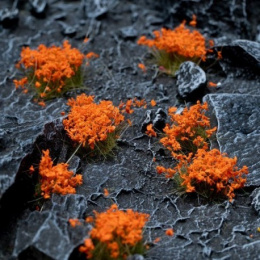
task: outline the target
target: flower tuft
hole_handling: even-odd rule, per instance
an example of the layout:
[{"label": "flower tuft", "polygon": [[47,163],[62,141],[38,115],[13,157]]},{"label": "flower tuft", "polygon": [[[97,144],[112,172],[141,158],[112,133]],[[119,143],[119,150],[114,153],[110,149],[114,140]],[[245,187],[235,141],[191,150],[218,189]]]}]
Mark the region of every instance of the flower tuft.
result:
[{"label": "flower tuft", "polygon": [[[206,41],[203,35],[199,31],[195,29],[191,30],[185,26],[186,21],[184,21],[173,30],[164,28],[153,32],[154,36],[154,39],[149,39],[144,36],[140,37],[137,43],[140,45],[144,45],[151,49],[154,56],[159,67],[163,67],[163,71],[172,75],[175,75],[175,73],[178,69],[181,63],[188,60],[196,62],[200,60],[205,61],[207,52]],[[193,19],[190,23],[191,26],[196,27],[196,15],[193,15]]]},{"label": "flower tuft", "polygon": [[[14,82],[16,88],[21,88],[24,90],[33,89],[36,94],[36,98],[41,101],[50,99],[61,95],[68,90],[77,87],[82,87],[83,83],[83,77],[81,69],[85,55],[75,48],[72,48],[67,40],[63,42],[62,47],[53,46],[47,47],[43,44],[39,45],[37,49],[35,50],[28,47],[23,48],[21,52],[21,59],[16,65],[16,67],[23,70],[26,76],[19,80],[15,79]],[[90,53],[86,55],[87,59],[99,56],[91,51]]]},{"label": "flower tuft", "polygon": [[[101,148],[100,144],[104,144],[101,152],[103,153],[110,152],[112,148],[116,145],[116,137],[118,133],[120,125],[124,120],[124,116],[120,113],[119,108],[115,107],[111,101],[107,101],[103,100],[98,104],[94,102],[94,96],[88,96],[85,94],[81,94],[75,99],[69,99],[68,104],[71,108],[67,118],[63,120],[63,124],[66,131],[71,140],[80,144],[84,147],[93,150],[98,146]],[[109,143],[105,143],[109,141]]]},{"label": "flower tuft", "polygon": [[149,215],[143,213],[135,212],[131,209],[125,210],[127,211],[119,210],[116,204],[113,204],[108,210],[102,213],[94,212],[95,216],[94,221],[94,228],[90,232],[90,238],[88,238],[84,241],[84,245],[79,248],[80,252],[86,253],[87,259],[126,259],[131,254],[143,254],[146,250],[143,240],[142,230],[149,218]]},{"label": "flower tuft", "polygon": [[47,151],[43,151],[43,155],[40,162],[39,166],[39,170],[41,189],[42,195],[44,199],[50,198],[51,194],[54,193],[65,195],[68,194],[75,194],[76,192],[75,186],[83,184],[82,175],[75,175],[75,177],[73,172],[68,170],[68,163],[60,163],[54,166],[53,167],[53,162],[49,154],[49,150],[45,150]]}]

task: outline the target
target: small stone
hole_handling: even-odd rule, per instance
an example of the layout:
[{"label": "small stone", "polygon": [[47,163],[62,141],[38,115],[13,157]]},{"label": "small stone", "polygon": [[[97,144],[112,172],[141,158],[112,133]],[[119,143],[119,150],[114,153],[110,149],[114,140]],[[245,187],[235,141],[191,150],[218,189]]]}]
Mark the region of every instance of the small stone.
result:
[{"label": "small stone", "polygon": [[155,130],[162,132],[166,124],[167,115],[165,111],[161,108],[160,108],[156,111],[155,116],[155,117],[153,121],[153,126]]},{"label": "small stone", "polygon": [[141,128],[141,132],[144,133],[146,132],[147,128],[148,125],[152,123],[152,117],[151,119],[152,113],[152,111],[151,110],[147,110],[145,116],[145,118],[142,124]]},{"label": "small stone", "polygon": [[37,17],[40,18],[44,18],[46,17],[46,13],[48,5],[46,0],[30,0],[31,10],[32,14]]},{"label": "small stone", "polygon": [[136,38],[138,35],[138,31],[132,26],[128,26],[120,29],[120,34],[122,38],[127,39]]},{"label": "small stone", "polygon": [[62,27],[62,34],[66,36],[73,37],[76,35],[77,31],[77,29],[73,26],[71,26],[65,23],[60,21],[59,23]]},{"label": "small stone", "polygon": [[252,198],[252,200],[251,204],[254,209],[258,214],[260,217],[260,188],[256,188],[252,193],[250,197]]},{"label": "small stone", "polygon": [[19,19],[19,13],[18,9],[11,10],[5,9],[4,10],[0,12],[0,25],[1,23],[4,28],[11,28],[17,26]]},{"label": "small stone", "polygon": [[177,82],[178,92],[182,99],[198,99],[197,97],[201,94],[202,96],[203,92],[203,91],[206,86],[206,75],[204,71],[197,65],[191,61],[187,61],[187,62],[182,63],[179,69],[176,73],[177,78]]}]

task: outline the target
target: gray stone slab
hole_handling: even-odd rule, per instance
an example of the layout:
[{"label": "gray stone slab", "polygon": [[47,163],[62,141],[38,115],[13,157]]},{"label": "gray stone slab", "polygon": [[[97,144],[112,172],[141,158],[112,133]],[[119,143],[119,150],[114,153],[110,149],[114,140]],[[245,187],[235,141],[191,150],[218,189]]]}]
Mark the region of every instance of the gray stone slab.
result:
[{"label": "gray stone slab", "polygon": [[52,196],[52,205],[47,206],[48,210],[41,212],[36,211],[29,213],[28,217],[20,222],[18,229],[13,253],[13,257],[17,257],[20,253],[29,248],[33,248],[33,250],[37,250],[54,259],[59,260],[64,260],[68,259],[73,249],[83,243],[84,239],[87,235],[89,230],[89,225],[84,225],[73,227],[72,228],[68,222],[69,218],[81,218],[86,207],[86,204],[83,196],[79,195],[69,195],[67,196]]},{"label": "gray stone slab", "polygon": [[260,153],[260,95],[223,94],[210,94],[203,99],[208,102],[217,121],[218,127],[217,134],[216,136],[220,151],[226,153],[231,157],[237,156],[238,160],[238,166],[242,167],[243,165],[247,165],[249,169],[246,186],[256,186],[260,185],[260,159],[259,161]]}]

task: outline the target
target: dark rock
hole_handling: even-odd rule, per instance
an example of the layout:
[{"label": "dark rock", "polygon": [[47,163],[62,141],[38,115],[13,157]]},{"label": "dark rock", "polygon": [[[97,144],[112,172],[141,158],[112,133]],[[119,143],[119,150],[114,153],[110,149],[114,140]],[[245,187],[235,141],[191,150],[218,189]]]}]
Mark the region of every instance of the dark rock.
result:
[{"label": "dark rock", "polygon": [[138,35],[138,31],[132,26],[128,26],[120,29],[120,34],[122,38],[127,39],[133,39],[137,37]]},{"label": "dark rock", "polygon": [[252,193],[250,197],[252,198],[252,202],[251,204],[254,209],[258,214],[260,217],[260,188],[256,188]]},{"label": "dark rock", "polygon": [[182,99],[198,99],[199,94],[202,94],[204,89],[206,85],[206,75],[204,71],[197,65],[191,61],[187,61],[187,62],[182,63],[179,69],[176,73],[177,78],[177,82],[178,92]]},{"label": "dark rock", "polygon": [[35,211],[29,213],[26,219],[20,221],[17,233],[13,254],[14,257],[18,257],[30,248],[32,251],[37,250],[54,259],[60,260],[64,260],[68,259],[72,251],[82,243],[87,236],[90,226],[85,224],[82,219],[82,225],[72,228],[68,222],[69,218],[76,218],[83,219],[83,214],[86,208],[86,202],[83,195],[72,195],[60,196],[52,195],[52,203],[47,203],[46,209],[42,212]]},{"label": "dark rock", "polygon": [[152,117],[151,119],[152,115],[152,111],[151,110],[147,110],[145,114],[145,118],[141,126],[141,132],[144,133],[146,132],[147,128],[148,125],[152,123]]},{"label": "dark rock", "polygon": [[77,31],[75,27],[67,26],[62,32],[65,36],[74,37],[76,35]]},{"label": "dark rock", "polygon": [[[254,59],[257,66],[260,66],[260,43],[247,40],[235,40],[237,41],[233,41],[233,45],[236,46],[240,47],[242,49],[250,56]],[[244,55],[240,57],[243,60],[247,57]]]},{"label": "dark rock", "polygon": [[260,43],[260,25],[257,26],[257,30],[256,39],[255,40]]},{"label": "dark rock", "polygon": [[17,9],[11,10],[5,9],[1,11],[0,12],[0,25],[1,23],[4,28],[12,28],[17,26],[19,19],[19,10]]},{"label": "dark rock", "polygon": [[229,41],[225,42],[221,41],[217,42],[214,48],[221,50],[223,59],[222,58],[219,62],[224,72],[228,75],[233,75],[237,77],[243,76],[247,78],[251,78],[260,75],[260,43],[247,40],[235,40],[231,42]]},{"label": "dark rock", "polygon": [[45,18],[46,16],[46,12],[48,7],[47,0],[31,0],[29,1],[31,6],[31,11],[34,16],[38,18]]},{"label": "dark rock", "polygon": [[[213,89],[216,93],[225,92],[229,93],[260,94],[259,78],[248,79],[242,71],[247,68],[246,74],[257,74],[257,60],[241,46],[227,46],[235,39],[256,39],[256,28],[259,18],[255,1],[222,1],[182,0],[178,1],[166,0],[159,1],[77,0],[48,0],[49,12],[45,12],[48,19],[44,20],[36,19],[28,10],[30,3],[25,0],[16,1],[1,0],[0,8],[11,10],[12,3],[18,3],[20,21],[14,30],[1,30],[0,89],[0,169],[1,177],[0,186],[2,197],[0,203],[0,259],[10,259],[15,245],[16,259],[45,259],[68,258],[69,252],[78,252],[79,240],[87,236],[87,232],[71,230],[67,223],[68,217],[85,217],[93,214],[93,210],[101,212],[107,209],[112,203],[116,203],[120,209],[132,209],[150,214],[150,220],[144,232],[144,239],[149,243],[157,237],[163,238],[159,243],[147,251],[146,258],[170,260],[175,259],[259,259],[259,244],[256,229],[259,225],[259,217],[253,210],[251,203],[254,198],[250,198],[246,192],[236,194],[235,203],[209,203],[206,199],[192,195],[181,197],[173,193],[173,182],[155,173],[155,165],[174,167],[176,163],[160,145],[158,139],[150,140],[141,135],[137,126],[142,120],[144,114],[143,109],[136,109],[134,116],[134,125],[126,130],[122,137],[125,143],[113,152],[113,158],[105,160],[89,161],[87,155],[74,156],[69,166],[83,175],[84,183],[76,189],[80,196],[65,202],[67,196],[53,196],[51,200],[45,202],[42,212],[28,212],[28,200],[23,200],[29,188],[25,185],[17,185],[18,180],[25,177],[31,163],[37,168],[42,150],[49,148],[55,164],[68,159],[75,151],[63,130],[58,128],[56,123],[49,123],[60,117],[60,111],[68,111],[66,96],[48,101],[45,109],[32,103],[34,93],[25,95],[19,90],[15,91],[11,79],[20,77],[13,66],[20,56],[21,47],[25,45],[35,48],[42,43],[46,45],[59,44],[63,39],[59,21],[66,18],[66,25],[78,30],[72,45],[81,49],[84,36],[90,37],[91,41],[81,51],[96,51],[101,57],[87,68],[84,93],[96,96],[97,101],[109,97],[116,105],[121,100],[125,101],[127,95],[133,98],[137,92],[147,100],[155,99],[165,111],[170,106],[180,106],[176,97],[175,79],[162,75],[158,75],[151,65],[145,78],[139,74],[132,76],[133,66],[148,56],[133,42],[118,36],[120,28],[134,26],[140,36],[152,37],[152,31],[162,27],[171,28],[178,25],[183,19],[190,21],[192,14],[196,14],[198,19],[197,28],[208,38],[221,38],[231,39],[230,43],[223,44],[223,59],[206,73],[213,82],[221,82],[222,89]],[[218,115],[225,112],[230,125],[240,115],[240,137],[248,136],[247,140],[234,152],[241,166],[245,164],[252,165],[249,180],[258,174],[256,157],[259,150],[259,143],[257,139],[253,128],[247,125],[249,116],[253,123],[257,125],[258,116],[254,114],[260,106],[247,95],[243,96],[236,104],[236,109],[231,113],[226,113],[231,108],[219,105]],[[238,138],[232,136],[233,127],[225,132],[222,127],[226,122],[224,117],[219,119],[222,137],[221,147],[232,149],[232,145],[237,146]],[[172,237],[165,237],[165,229],[170,227],[175,230],[176,235]],[[104,187],[110,191],[109,199],[103,196]],[[70,254],[70,259],[84,259],[78,253],[76,258]],[[78,92],[70,90],[70,97],[75,97]],[[253,105],[245,109],[249,101]],[[21,208],[20,214],[15,214],[18,208]],[[156,163],[151,160],[156,154]],[[20,224],[17,233],[17,220]],[[113,65],[107,70],[108,63]],[[151,83],[142,81],[150,79]],[[252,238],[248,236],[255,231]],[[45,124],[47,129],[42,133]],[[221,70],[225,67],[225,75]],[[155,117],[151,115],[151,123]],[[85,6],[84,18],[82,13]]]},{"label": "dark rock", "polygon": [[[260,43],[258,42],[251,41],[247,40],[235,40],[233,41],[226,41],[226,43],[222,41],[216,43],[214,47],[217,48],[222,49],[223,52],[226,53],[225,57],[229,57],[229,55],[241,64],[244,62],[258,66],[260,62]],[[231,53],[236,53],[237,55],[237,52],[241,52],[239,56],[233,55],[231,56]],[[225,52],[226,50],[227,48],[229,52]]]},{"label": "dark rock", "polygon": [[256,186],[260,185],[260,172],[259,149],[260,123],[260,96],[256,95],[224,94],[210,94],[203,99],[208,102],[213,112],[212,115],[216,116],[218,130],[217,131],[217,141],[220,151],[228,154],[228,156],[232,157],[236,156],[238,159],[238,166],[241,167],[244,165],[248,166],[249,170],[249,174],[247,176],[246,186]]},{"label": "dark rock", "polygon": [[166,124],[167,115],[165,111],[161,108],[160,108],[156,111],[155,116],[155,117],[152,122],[153,124],[153,128],[157,131],[162,132]]}]

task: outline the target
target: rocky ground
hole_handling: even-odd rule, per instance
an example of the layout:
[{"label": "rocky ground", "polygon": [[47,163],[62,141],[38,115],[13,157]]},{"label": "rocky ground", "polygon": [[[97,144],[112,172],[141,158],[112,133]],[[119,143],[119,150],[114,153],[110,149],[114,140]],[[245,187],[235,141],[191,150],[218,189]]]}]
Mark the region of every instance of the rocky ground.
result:
[{"label": "rocky ground", "polygon": [[[13,1],[2,0],[0,4],[0,49],[1,53],[0,68],[0,219],[0,259],[80,259],[77,249],[87,235],[89,225],[73,228],[68,225],[68,218],[82,219],[94,210],[103,211],[114,202],[122,209],[131,208],[151,215],[144,237],[152,245],[144,259],[259,259],[260,233],[256,231],[260,224],[260,161],[260,29],[259,25],[260,7],[255,1],[176,1],[170,0],[154,1],[84,0]],[[147,110],[137,109],[134,115],[133,127],[127,130],[118,144],[119,148],[112,159],[89,162],[75,155],[72,162],[74,170],[83,174],[84,184],[78,188],[76,195],[54,196],[43,205],[41,212],[35,211],[31,202],[33,188],[30,181],[25,176],[31,164],[39,162],[42,149],[50,148],[60,162],[71,155],[71,151],[64,141],[66,137],[63,131],[60,111],[69,111],[66,102],[68,97],[75,96],[75,92],[66,93],[64,97],[49,101],[44,109],[33,102],[33,94],[25,94],[15,89],[12,81],[19,75],[14,65],[19,59],[22,46],[36,47],[42,43],[46,45],[60,45],[64,39],[69,39],[73,46],[85,51],[93,51],[101,55],[87,70],[85,83],[86,89],[79,91],[96,96],[96,100],[111,99],[117,106],[120,101],[136,97],[157,101],[157,106],[150,109],[152,122],[159,107],[165,111],[171,106],[183,107],[185,103],[190,104],[198,99],[209,102],[211,120],[218,128],[216,139],[211,144],[232,157],[237,156],[239,166],[247,165],[250,171],[245,188],[237,192],[234,202],[210,202],[198,196],[177,196],[172,193],[173,184],[157,174],[152,157],[156,156],[158,163],[171,162],[164,154],[157,140],[153,140],[142,133],[142,126],[147,118]],[[137,66],[140,62],[147,64],[147,48],[135,44],[138,38],[162,27],[174,28],[184,19],[188,20],[196,13],[198,20],[197,27],[204,36],[215,41],[215,50],[222,50],[223,59],[215,63],[213,58],[208,60],[202,71],[194,75],[186,69],[176,78],[158,73],[152,64],[148,66],[148,72],[144,74]],[[175,232],[174,237],[166,237],[163,232],[171,226]],[[207,88],[206,80],[219,83],[217,88]],[[81,43],[86,36],[91,39],[87,47]],[[103,195],[104,187],[111,191],[108,198]],[[204,77],[204,81],[199,83],[199,92],[192,89]],[[156,244],[151,243],[158,236],[162,240]],[[188,92],[183,90],[186,85],[192,86]]]}]

